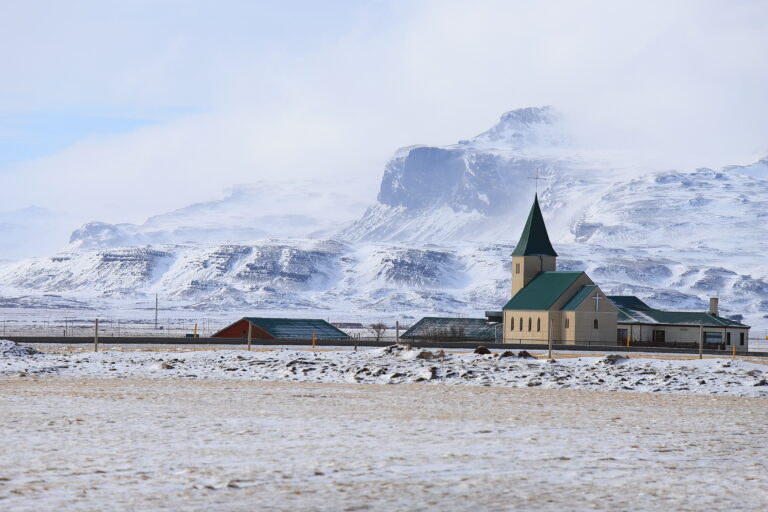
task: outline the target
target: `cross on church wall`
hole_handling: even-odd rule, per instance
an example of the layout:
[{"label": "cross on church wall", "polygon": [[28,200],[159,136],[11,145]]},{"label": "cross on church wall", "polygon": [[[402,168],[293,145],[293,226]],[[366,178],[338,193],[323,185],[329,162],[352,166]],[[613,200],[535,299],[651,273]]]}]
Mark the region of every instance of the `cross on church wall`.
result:
[{"label": "cross on church wall", "polygon": [[599,312],[599,302],[602,298],[598,295],[600,294],[596,294],[593,298],[595,301],[595,311],[598,312]]}]

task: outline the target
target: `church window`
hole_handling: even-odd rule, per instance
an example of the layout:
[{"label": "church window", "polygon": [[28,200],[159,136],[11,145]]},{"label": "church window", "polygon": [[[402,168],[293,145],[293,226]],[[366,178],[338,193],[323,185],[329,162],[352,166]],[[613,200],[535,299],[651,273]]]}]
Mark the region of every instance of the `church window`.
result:
[{"label": "church window", "polygon": [[532,329],[532,320],[529,316],[528,323],[528,331],[530,332]]},{"label": "church window", "polygon": [[519,322],[519,330],[522,331],[523,331],[523,317],[520,317]]},{"label": "church window", "polygon": [[514,331],[515,327],[515,324],[514,317],[511,317],[510,328],[510,330]]},{"label": "church window", "polygon": [[541,331],[541,320],[539,317],[537,320],[537,331]]},{"label": "church window", "polygon": [[741,332],[740,335],[740,345],[744,345],[744,339],[745,337],[743,332]]},{"label": "church window", "polygon": [[598,319],[594,319],[593,323],[593,327],[594,329],[598,329]]},{"label": "church window", "polygon": [[569,318],[565,318],[565,328],[569,328],[570,321],[569,321],[570,319]]},{"label": "church window", "polygon": [[518,274],[520,273],[520,264],[518,263],[516,263],[515,269],[515,273]]}]

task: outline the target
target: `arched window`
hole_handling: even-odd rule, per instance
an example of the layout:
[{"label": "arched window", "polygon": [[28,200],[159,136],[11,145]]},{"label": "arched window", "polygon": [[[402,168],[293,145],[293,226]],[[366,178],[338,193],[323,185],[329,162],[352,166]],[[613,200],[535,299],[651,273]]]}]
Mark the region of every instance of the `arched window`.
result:
[{"label": "arched window", "polygon": [[511,317],[510,328],[510,330],[514,331],[515,325],[514,317]]},{"label": "arched window", "polygon": [[541,319],[539,318],[537,318],[537,331],[541,331]]},{"label": "arched window", "polygon": [[519,322],[519,330],[522,331],[523,331],[523,317],[520,317]]},{"label": "arched window", "polygon": [[564,323],[565,328],[569,328],[569,323],[570,325],[569,318],[565,318],[565,325]]},{"label": "arched window", "polygon": [[529,316],[528,323],[528,331],[530,332],[532,329],[532,320]]},{"label": "arched window", "polygon": [[593,323],[593,327],[594,329],[598,329],[598,319],[594,319]]}]

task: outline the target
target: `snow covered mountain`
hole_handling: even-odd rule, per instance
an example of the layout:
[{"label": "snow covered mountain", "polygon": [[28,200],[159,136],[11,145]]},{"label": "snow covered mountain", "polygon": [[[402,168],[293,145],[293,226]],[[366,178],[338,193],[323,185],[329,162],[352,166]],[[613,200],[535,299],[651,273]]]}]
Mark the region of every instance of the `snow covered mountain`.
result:
[{"label": "snow covered mountain", "polygon": [[[510,254],[523,226],[536,187],[561,269],[584,269],[610,294],[635,294],[657,307],[676,309],[705,309],[707,296],[719,295],[724,314],[744,314],[744,320],[761,330],[768,326],[768,158],[746,166],[731,166],[718,170],[645,170],[609,164],[599,151],[575,147],[554,109],[546,107],[508,111],[493,128],[471,139],[442,147],[414,146],[398,150],[385,167],[377,202],[350,223],[364,208],[351,204],[339,213],[334,196],[288,186],[273,188],[265,186],[237,187],[223,200],[197,204],[149,219],[142,225],[91,223],[73,233],[69,250],[51,257],[0,265],[1,305],[28,308],[134,307],[159,293],[171,307],[186,311],[220,312],[229,316],[254,311],[312,311],[359,319],[435,314],[480,314],[483,310],[499,308],[509,296]],[[295,212],[259,207],[263,194],[306,194],[306,210]]]},{"label": "snow covered mountain", "polygon": [[[151,217],[140,225],[91,222],[74,231],[70,238],[70,248],[111,248],[137,245],[188,242],[250,241],[278,236],[294,238],[331,236],[347,223],[358,216],[366,208],[363,202],[351,202],[348,197],[332,192],[319,192],[333,188],[333,184],[314,182],[301,183],[289,182],[261,182],[245,185],[234,185],[225,197],[207,202],[193,204],[180,209]],[[302,204],[302,212],[286,211],[286,205]]]}]

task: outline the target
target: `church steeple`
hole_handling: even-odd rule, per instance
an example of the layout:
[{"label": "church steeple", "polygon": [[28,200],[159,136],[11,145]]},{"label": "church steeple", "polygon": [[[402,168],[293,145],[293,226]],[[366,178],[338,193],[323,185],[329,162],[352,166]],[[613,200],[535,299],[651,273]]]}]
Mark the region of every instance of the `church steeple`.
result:
[{"label": "church steeple", "polygon": [[541,272],[556,270],[556,262],[557,254],[551,245],[543,218],[536,195],[520,239],[512,254],[512,297],[523,288]]},{"label": "church steeple", "polygon": [[536,195],[520,239],[515,249],[512,254],[514,256],[529,256],[529,255],[558,257],[550,242],[542,214],[539,206],[537,194]]}]

